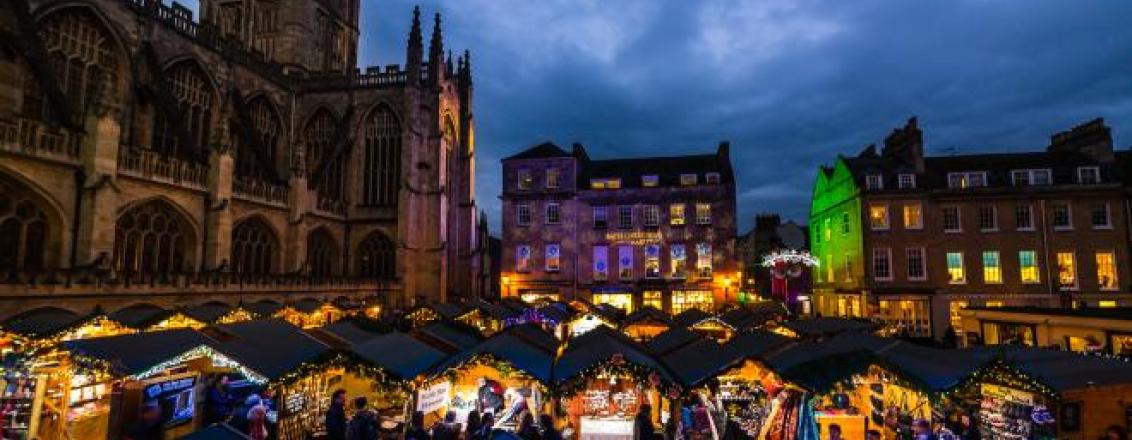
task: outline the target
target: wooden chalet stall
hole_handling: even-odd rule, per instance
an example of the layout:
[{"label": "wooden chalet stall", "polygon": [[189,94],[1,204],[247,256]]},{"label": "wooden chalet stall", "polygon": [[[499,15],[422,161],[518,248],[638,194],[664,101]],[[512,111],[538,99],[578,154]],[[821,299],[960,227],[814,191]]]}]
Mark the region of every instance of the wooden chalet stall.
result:
[{"label": "wooden chalet stall", "polygon": [[385,436],[395,436],[402,432],[414,408],[411,396],[426,384],[425,378],[432,367],[445,359],[445,353],[405,333],[391,332],[362,341],[351,347],[347,359],[354,364],[346,369],[344,379],[338,387],[345,390],[349,398],[365,396],[380,418],[380,427]]},{"label": "wooden chalet stall", "polygon": [[64,309],[52,307],[42,307],[21,313],[3,322],[0,327],[4,331],[0,335],[0,352],[7,353],[13,352],[28,353],[53,349],[59,342],[132,333],[137,332],[108,318],[103,314],[98,312],[88,315],[81,315]]},{"label": "wooden chalet stall", "polygon": [[297,327],[306,329],[320,327],[334,322],[345,316],[345,312],[333,304],[328,302],[324,302],[311,298],[307,298],[291,304],[279,311],[274,316],[284,319]]},{"label": "wooden chalet stall", "polygon": [[674,323],[671,317],[662,311],[654,307],[649,306],[645,306],[630,314],[622,324],[621,331],[635,341],[642,343],[646,343],[654,337],[664,332],[673,327]]}]

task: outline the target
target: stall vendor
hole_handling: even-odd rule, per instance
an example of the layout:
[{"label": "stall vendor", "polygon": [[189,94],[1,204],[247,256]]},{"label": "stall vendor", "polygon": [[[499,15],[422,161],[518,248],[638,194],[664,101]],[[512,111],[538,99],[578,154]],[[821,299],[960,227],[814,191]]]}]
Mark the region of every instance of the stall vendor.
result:
[{"label": "stall vendor", "polygon": [[481,413],[485,413],[489,411],[494,414],[498,414],[503,410],[504,404],[503,396],[504,392],[502,385],[497,381],[481,377],[478,381],[479,386],[477,394],[477,408]]}]

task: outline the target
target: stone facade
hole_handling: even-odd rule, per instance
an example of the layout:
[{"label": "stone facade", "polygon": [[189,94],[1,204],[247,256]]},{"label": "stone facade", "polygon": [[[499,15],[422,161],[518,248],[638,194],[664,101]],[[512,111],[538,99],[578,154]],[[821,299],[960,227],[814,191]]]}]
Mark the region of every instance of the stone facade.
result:
[{"label": "stone facade", "polygon": [[269,298],[288,301],[303,297],[359,299],[376,295],[393,307],[480,294],[474,278],[482,251],[476,237],[471,57],[466,51],[454,61],[444,46],[439,13],[434,19],[431,41],[424,42],[418,10],[413,12],[404,65],[356,70],[359,0],[202,0],[200,21],[186,8],[150,0],[17,0],[0,5],[0,198],[0,243],[16,251],[0,263],[6,277],[0,288],[0,317],[45,304],[79,311],[110,310],[144,301],[168,306],[218,300],[233,303]]},{"label": "stone facade", "polygon": [[692,307],[711,310],[737,299],[739,283],[735,253],[735,185],[726,142],[712,155],[602,160],[592,160],[580,144],[569,153],[548,142],[503,160],[502,295],[529,299],[547,296],[565,300],[580,299],[636,310],[645,305],[678,312]]}]

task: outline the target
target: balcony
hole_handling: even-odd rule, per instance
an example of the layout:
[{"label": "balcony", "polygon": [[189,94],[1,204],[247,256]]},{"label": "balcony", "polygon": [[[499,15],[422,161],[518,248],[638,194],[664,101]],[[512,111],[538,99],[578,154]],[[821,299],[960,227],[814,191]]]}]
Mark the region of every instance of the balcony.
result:
[{"label": "balcony", "polygon": [[0,150],[16,154],[71,164],[78,164],[81,152],[82,136],[57,127],[52,127],[42,122],[24,118],[19,118],[15,120],[0,120]]},{"label": "balcony", "polygon": [[233,184],[233,194],[238,198],[243,200],[261,203],[283,208],[287,207],[289,190],[286,186],[269,183],[258,179],[243,177],[235,177]]},{"label": "balcony", "polygon": [[202,191],[207,188],[207,175],[208,167],[201,163],[174,158],[155,151],[125,146],[119,148],[118,170],[119,174],[141,179]]}]

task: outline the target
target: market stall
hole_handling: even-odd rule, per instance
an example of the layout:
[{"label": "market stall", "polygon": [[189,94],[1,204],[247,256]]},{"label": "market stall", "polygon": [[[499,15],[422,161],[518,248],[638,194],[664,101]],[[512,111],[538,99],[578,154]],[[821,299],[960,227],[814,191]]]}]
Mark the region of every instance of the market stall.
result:
[{"label": "market stall", "polygon": [[28,353],[53,349],[59,342],[64,341],[111,336],[132,333],[136,331],[120,324],[99,313],[84,316],[67,310],[53,307],[43,307],[24,312],[7,320],[0,326],[4,330],[0,340],[4,345],[0,350],[7,352],[21,352]]},{"label": "market stall", "polygon": [[245,321],[253,319],[253,314],[247,310],[237,307],[233,307],[225,303],[213,301],[185,308],[183,312],[185,315],[199,322],[210,324],[226,324]]},{"label": "market stall", "polygon": [[589,312],[579,314],[566,323],[567,333],[573,338],[591,331],[599,327],[605,327],[609,329],[616,329],[617,325],[614,321],[608,318],[604,314],[596,312]]},{"label": "market stall", "polygon": [[622,324],[622,332],[637,342],[647,342],[656,336],[672,327],[673,323],[672,319],[662,311],[654,307],[649,306],[645,306],[629,315]]},{"label": "market stall", "polygon": [[345,316],[345,313],[335,305],[308,298],[299,301],[284,308],[275,314],[275,316],[283,319],[297,327],[304,328],[314,328],[323,326],[334,322]]},{"label": "market stall", "polygon": [[731,339],[736,334],[736,328],[725,321],[716,316],[710,316],[689,326],[691,330],[707,338],[714,340],[719,343],[724,343]]},{"label": "market stall", "polygon": [[651,421],[656,425],[662,425],[671,413],[671,399],[679,398],[681,391],[679,384],[662,364],[647,354],[625,336],[609,327],[600,326],[574,339],[559,358],[555,371],[555,379],[560,399],[558,403],[566,426],[576,432],[579,439],[630,439],[633,435],[633,419],[646,403],[651,409]]}]

